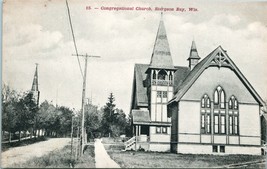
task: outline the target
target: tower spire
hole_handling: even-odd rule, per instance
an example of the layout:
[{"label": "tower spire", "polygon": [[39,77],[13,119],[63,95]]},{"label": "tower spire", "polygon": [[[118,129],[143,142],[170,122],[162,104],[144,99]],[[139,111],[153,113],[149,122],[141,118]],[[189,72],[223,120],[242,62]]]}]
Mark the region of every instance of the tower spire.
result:
[{"label": "tower spire", "polygon": [[33,98],[34,98],[37,105],[39,105],[39,97],[40,93],[38,87],[38,63],[36,63],[36,67],[35,71],[32,85],[31,92],[33,94]]},{"label": "tower spire", "polygon": [[36,63],[36,67],[33,81],[32,86],[31,92],[32,91],[38,91],[38,63]]},{"label": "tower spire", "polygon": [[193,69],[196,64],[198,64],[198,61],[200,58],[198,54],[198,53],[194,39],[192,42],[189,58],[187,59],[189,62],[189,66],[191,70]]},{"label": "tower spire", "polygon": [[166,32],[163,20],[163,14],[161,11],[161,17],[159,25],[155,42],[154,47],[151,58],[151,62],[150,63],[149,68],[170,69],[174,69],[173,63],[170,50]]}]

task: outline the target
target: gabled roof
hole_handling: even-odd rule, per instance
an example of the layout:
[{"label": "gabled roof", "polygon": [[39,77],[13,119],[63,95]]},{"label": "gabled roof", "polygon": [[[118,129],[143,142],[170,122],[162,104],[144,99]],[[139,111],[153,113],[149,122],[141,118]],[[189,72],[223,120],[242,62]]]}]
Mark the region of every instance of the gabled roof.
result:
[{"label": "gabled roof", "polygon": [[196,45],[194,39],[192,42],[189,58],[186,60],[193,59],[200,59],[200,58],[197,51]]},{"label": "gabled roof", "polygon": [[[147,91],[147,87],[145,85],[145,81],[147,76],[146,71],[149,66],[148,64],[135,64],[134,71],[133,89],[132,94],[131,109],[134,109],[134,105],[133,105],[136,101],[137,106],[140,107],[147,107],[148,105]],[[189,67],[175,66],[176,71],[174,74],[174,88],[177,89],[178,89],[179,86],[188,74],[190,72],[190,68]]]},{"label": "gabled roof", "polygon": [[190,68],[189,67],[175,66],[176,72],[175,70],[174,77],[174,93],[176,93],[177,92],[179,87],[185,79],[190,72]]},{"label": "gabled roof", "polygon": [[201,74],[206,68],[210,66],[229,67],[236,73],[239,78],[250,92],[257,102],[262,106],[264,105],[264,101],[262,99],[241,72],[238,68],[230,58],[224,49],[220,46],[219,46],[193,68],[193,69],[188,75],[180,86],[178,87],[178,91],[175,95],[173,99],[168,102],[171,103],[175,101],[179,101]]},{"label": "gabled roof", "polygon": [[147,75],[145,73],[148,67],[148,65],[146,64],[135,64],[134,73],[134,85],[135,89],[133,89],[133,92],[132,97],[136,97],[134,98],[132,98],[132,103],[135,100],[138,107],[148,106],[147,89],[144,85],[144,80],[145,80]]},{"label": "gabled roof", "polygon": [[262,115],[267,122],[267,114],[265,113],[262,114]]},{"label": "gabled roof", "polygon": [[149,68],[155,68],[174,69],[173,63],[170,50],[166,32],[163,20],[161,19],[159,25],[155,42],[154,47],[152,54],[150,63]]}]

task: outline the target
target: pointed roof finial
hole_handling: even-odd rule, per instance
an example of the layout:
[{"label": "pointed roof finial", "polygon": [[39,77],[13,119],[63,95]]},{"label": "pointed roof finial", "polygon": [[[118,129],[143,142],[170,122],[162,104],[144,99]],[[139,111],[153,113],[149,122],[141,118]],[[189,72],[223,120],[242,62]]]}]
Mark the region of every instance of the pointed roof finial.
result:
[{"label": "pointed roof finial", "polygon": [[191,47],[190,54],[189,58],[186,60],[193,59],[198,59],[199,61],[200,58],[198,54],[198,53],[195,42],[193,39]]},{"label": "pointed roof finial", "polygon": [[149,68],[159,68],[170,69],[174,69],[173,63],[170,50],[166,32],[163,20],[163,12],[161,12],[161,19],[159,25],[155,42],[153,52],[152,54],[150,63]]}]

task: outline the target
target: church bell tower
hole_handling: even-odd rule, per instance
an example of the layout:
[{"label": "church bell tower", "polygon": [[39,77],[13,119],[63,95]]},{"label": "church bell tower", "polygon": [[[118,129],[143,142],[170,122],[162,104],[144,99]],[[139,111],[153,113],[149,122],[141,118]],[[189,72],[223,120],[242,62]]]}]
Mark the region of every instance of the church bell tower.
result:
[{"label": "church bell tower", "polygon": [[161,15],[161,19],[159,25],[155,42],[154,47],[152,54],[150,63],[148,68],[146,71],[147,75],[148,87],[148,94],[149,106],[151,121],[153,121],[161,123],[170,122],[170,118],[167,117],[167,103],[173,96],[173,79],[175,70],[172,59],[168,41],[162,14]]}]

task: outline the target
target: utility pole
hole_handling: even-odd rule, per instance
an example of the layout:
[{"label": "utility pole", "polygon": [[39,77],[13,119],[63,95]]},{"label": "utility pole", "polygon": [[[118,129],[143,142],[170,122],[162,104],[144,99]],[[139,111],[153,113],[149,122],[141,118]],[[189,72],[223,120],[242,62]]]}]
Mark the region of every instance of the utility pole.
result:
[{"label": "utility pole", "polygon": [[[79,140],[79,125],[78,123],[76,136],[77,138],[77,142],[76,151],[76,155],[75,159],[77,160],[79,155],[79,151],[80,153],[79,148],[79,143],[80,145]],[[78,122],[79,124],[79,120],[78,118]]]},{"label": "utility pole", "polygon": [[73,147],[73,116],[72,114],[71,123],[71,159],[72,161]]},{"label": "utility pole", "polygon": [[81,139],[81,155],[83,154],[85,143],[85,129],[84,125],[85,119],[84,110],[86,90],[86,84],[87,68],[87,63],[88,57],[93,57],[100,58],[100,56],[96,56],[85,54],[87,55],[73,55],[76,56],[81,56],[85,57],[85,66],[83,76],[84,74],[83,78],[83,82],[82,99],[82,109],[81,107],[82,113],[82,117],[81,128],[82,132]]},{"label": "utility pole", "polygon": [[73,152],[73,115],[72,113],[71,122],[71,154],[70,161],[70,165],[73,169],[73,163],[72,158],[73,154],[72,156]]}]

